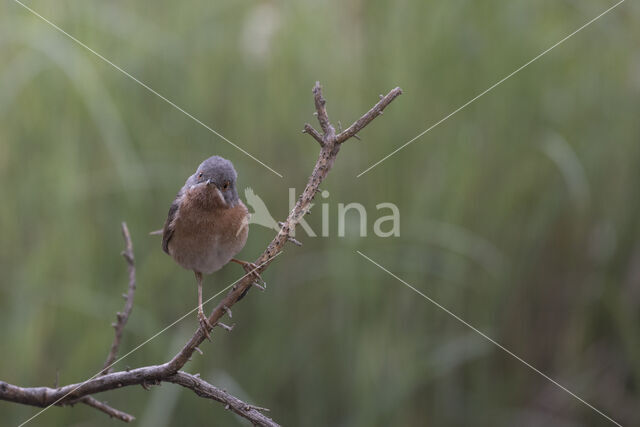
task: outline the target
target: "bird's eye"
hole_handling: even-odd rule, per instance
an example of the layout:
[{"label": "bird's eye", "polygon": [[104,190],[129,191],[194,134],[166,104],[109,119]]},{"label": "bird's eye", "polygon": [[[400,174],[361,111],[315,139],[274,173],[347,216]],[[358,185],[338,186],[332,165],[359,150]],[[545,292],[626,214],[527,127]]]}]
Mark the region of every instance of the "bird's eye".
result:
[{"label": "bird's eye", "polygon": [[223,184],[223,190],[227,190],[229,187],[230,183],[229,181],[225,181]]},{"label": "bird's eye", "polygon": [[198,178],[202,178],[203,177],[203,173],[199,173],[198,176]]}]

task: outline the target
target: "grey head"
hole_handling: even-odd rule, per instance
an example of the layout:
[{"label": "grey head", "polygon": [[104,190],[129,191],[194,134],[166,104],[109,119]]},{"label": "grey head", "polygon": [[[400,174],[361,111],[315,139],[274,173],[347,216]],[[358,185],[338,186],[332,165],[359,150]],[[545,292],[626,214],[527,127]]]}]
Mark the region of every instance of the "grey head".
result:
[{"label": "grey head", "polygon": [[209,182],[215,185],[221,192],[228,206],[232,207],[238,202],[238,195],[236,187],[237,173],[231,161],[218,156],[212,156],[201,163],[194,174],[187,180],[187,184],[197,184],[210,181]]}]

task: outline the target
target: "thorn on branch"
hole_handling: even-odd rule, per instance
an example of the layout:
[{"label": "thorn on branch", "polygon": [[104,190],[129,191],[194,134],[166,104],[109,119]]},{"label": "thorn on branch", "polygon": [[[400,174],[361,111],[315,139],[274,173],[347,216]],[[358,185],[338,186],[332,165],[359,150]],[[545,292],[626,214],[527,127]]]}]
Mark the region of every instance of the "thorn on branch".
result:
[{"label": "thorn on branch", "polygon": [[302,243],[291,236],[287,236],[287,240],[291,243],[297,246],[302,247],[303,245]]},{"label": "thorn on branch", "polygon": [[227,314],[230,317],[228,318],[232,318],[233,317],[231,309],[225,305],[224,304],[223,309]]},{"label": "thorn on branch", "polygon": [[150,390],[150,386],[159,385],[161,384],[161,381],[157,379],[153,379],[148,381],[146,380],[142,380],[142,382],[140,384],[144,389],[148,391]]},{"label": "thorn on branch", "polygon": [[246,404],[246,405],[244,408],[245,411],[256,410],[256,411],[265,412],[270,412],[270,409],[249,404]]},{"label": "thorn on branch", "polygon": [[[287,234],[287,241],[288,241],[296,245],[297,246],[302,246],[304,245],[289,234]],[[286,225],[285,224],[284,222],[277,222],[281,229],[282,228]]]},{"label": "thorn on branch", "polygon": [[228,332],[231,332],[235,326],[235,324],[230,325],[232,326],[226,325],[226,324],[221,322],[217,322],[216,325],[222,328]]}]

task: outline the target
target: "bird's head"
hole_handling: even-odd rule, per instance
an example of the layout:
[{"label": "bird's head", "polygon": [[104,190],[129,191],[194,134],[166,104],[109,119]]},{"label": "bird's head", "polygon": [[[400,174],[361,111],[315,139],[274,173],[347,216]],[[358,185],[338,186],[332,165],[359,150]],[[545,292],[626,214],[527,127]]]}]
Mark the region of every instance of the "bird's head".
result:
[{"label": "bird's head", "polygon": [[232,163],[230,161],[219,156],[212,156],[201,163],[194,174],[190,179],[196,184],[205,184],[211,187],[212,192],[218,190],[229,207],[234,206],[238,200],[238,196],[236,186],[237,174]]}]

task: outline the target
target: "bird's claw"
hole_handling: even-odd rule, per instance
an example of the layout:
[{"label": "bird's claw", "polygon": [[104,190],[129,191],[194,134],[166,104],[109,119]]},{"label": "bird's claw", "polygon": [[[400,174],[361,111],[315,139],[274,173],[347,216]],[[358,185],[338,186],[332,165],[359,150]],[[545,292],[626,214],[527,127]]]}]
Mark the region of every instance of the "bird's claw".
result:
[{"label": "bird's claw", "polygon": [[252,276],[254,279],[254,285],[262,290],[266,290],[266,282],[262,278],[258,271],[259,267],[256,263],[239,260],[233,258],[231,261],[235,262],[241,265],[247,274]]},{"label": "bird's claw", "polygon": [[247,262],[243,265],[244,271],[254,277],[254,285],[264,291],[266,288],[267,284],[262,278],[258,271],[259,266],[251,262]]},{"label": "bird's claw", "polygon": [[209,330],[213,329],[213,328],[209,322],[208,319],[204,313],[202,307],[199,307],[198,312],[198,318],[200,326],[206,338],[210,341],[211,341]]}]

